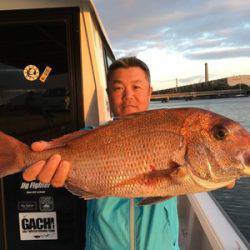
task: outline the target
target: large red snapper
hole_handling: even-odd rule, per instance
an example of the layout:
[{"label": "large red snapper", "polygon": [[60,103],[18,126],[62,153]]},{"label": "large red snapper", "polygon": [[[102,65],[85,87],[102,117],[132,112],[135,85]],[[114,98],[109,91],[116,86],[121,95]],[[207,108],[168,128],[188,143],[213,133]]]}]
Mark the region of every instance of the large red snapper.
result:
[{"label": "large red snapper", "polygon": [[71,192],[83,198],[88,199],[112,196],[132,198],[133,197],[145,197],[141,204],[147,204],[166,199],[173,196],[190,193],[208,191],[230,185],[241,176],[250,175],[250,134],[236,122],[212,112],[195,108],[181,108],[179,109],[170,109],[154,110],[127,116],[91,131],[79,131],[62,137],[50,142],[51,150],[40,152],[32,152],[28,146],[13,138],[2,133],[0,135],[0,177],[18,172],[38,160],[45,159],[56,153],[62,154],[63,159],[72,162],[72,167],[65,185]]}]

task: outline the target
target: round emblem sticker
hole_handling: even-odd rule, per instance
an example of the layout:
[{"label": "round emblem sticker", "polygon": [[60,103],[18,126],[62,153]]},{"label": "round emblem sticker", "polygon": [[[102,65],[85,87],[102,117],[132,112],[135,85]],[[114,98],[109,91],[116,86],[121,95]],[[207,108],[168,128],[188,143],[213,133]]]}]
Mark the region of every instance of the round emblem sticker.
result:
[{"label": "round emblem sticker", "polygon": [[23,72],[26,79],[30,81],[34,81],[34,80],[38,79],[39,75],[39,69],[34,65],[29,65],[27,66],[26,66]]}]

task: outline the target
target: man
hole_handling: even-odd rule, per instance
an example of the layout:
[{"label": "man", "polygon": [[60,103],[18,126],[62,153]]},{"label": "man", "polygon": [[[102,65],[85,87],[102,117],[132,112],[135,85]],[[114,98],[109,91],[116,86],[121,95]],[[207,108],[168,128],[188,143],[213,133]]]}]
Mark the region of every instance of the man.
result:
[{"label": "man", "polygon": [[[104,198],[95,200],[88,201],[87,206],[86,241],[86,249],[97,250],[112,249],[117,250],[138,249],[142,250],[153,249],[157,250],[166,249],[179,249],[178,244],[178,222],[176,198],[173,198],[168,201],[149,206],[138,206],[139,199]],[[138,112],[147,111],[152,90],[150,83],[150,73],[147,65],[140,60],[134,57],[128,57],[115,61],[109,68],[107,79],[109,100],[113,114],[120,117]],[[23,176],[25,180],[30,181],[34,179],[38,179],[42,182],[49,183],[56,187],[62,187],[70,170],[70,163],[66,161],[62,161],[60,155],[54,155],[47,161],[40,161],[33,165],[24,172]],[[33,150],[40,151],[49,147],[49,142],[37,142],[32,144]]]}]

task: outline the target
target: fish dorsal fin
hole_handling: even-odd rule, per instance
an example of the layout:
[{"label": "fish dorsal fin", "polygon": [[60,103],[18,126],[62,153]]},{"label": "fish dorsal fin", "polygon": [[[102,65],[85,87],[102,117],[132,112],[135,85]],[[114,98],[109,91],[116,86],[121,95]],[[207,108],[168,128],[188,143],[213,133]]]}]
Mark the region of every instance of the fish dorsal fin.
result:
[{"label": "fish dorsal fin", "polygon": [[97,195],[94,194],[86,191],[66,181],[65,185],[64,187],[70,192],[74,195],[78,196],[80,198],[84,198],[86,200],[94,199],[97,198]]},{"label": "fish dorsal fin", "polygon": [[143,200],[138,203],[139,206],[150,205],[154,205],[154,204],[162,202],[167,200],[173,197],[174,196],[161,196],[157,197],[149,197],[142,199]]},{"label": "fish dorsal fin", "polygon": [[137,112],[132,114],[124,115],[126,116],[117,117],[113,117],[113,119],[114,121],[119,120],[124,120],[131,119],[137,116],[139,116],[153,112],[153,110],[146,110],[148,111]]}]

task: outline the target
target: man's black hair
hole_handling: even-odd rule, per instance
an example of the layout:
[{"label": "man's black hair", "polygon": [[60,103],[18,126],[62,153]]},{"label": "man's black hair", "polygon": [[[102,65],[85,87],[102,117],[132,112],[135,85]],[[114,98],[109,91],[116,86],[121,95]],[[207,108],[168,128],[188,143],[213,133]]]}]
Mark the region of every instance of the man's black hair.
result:
[{"label": "man's black hair", "polygon": [[148,78],[149,83],[151,82],[151,78],[149,69],[147,65],[142,61],[139,59],[135,57],[123,57],[115,61],[109,66],[107,76],[107,80],[108,84],[114,71],[120,68],[124,68],[126,69],[132,67],[138,67],[142,69],[145,73],[147,78]]}]

